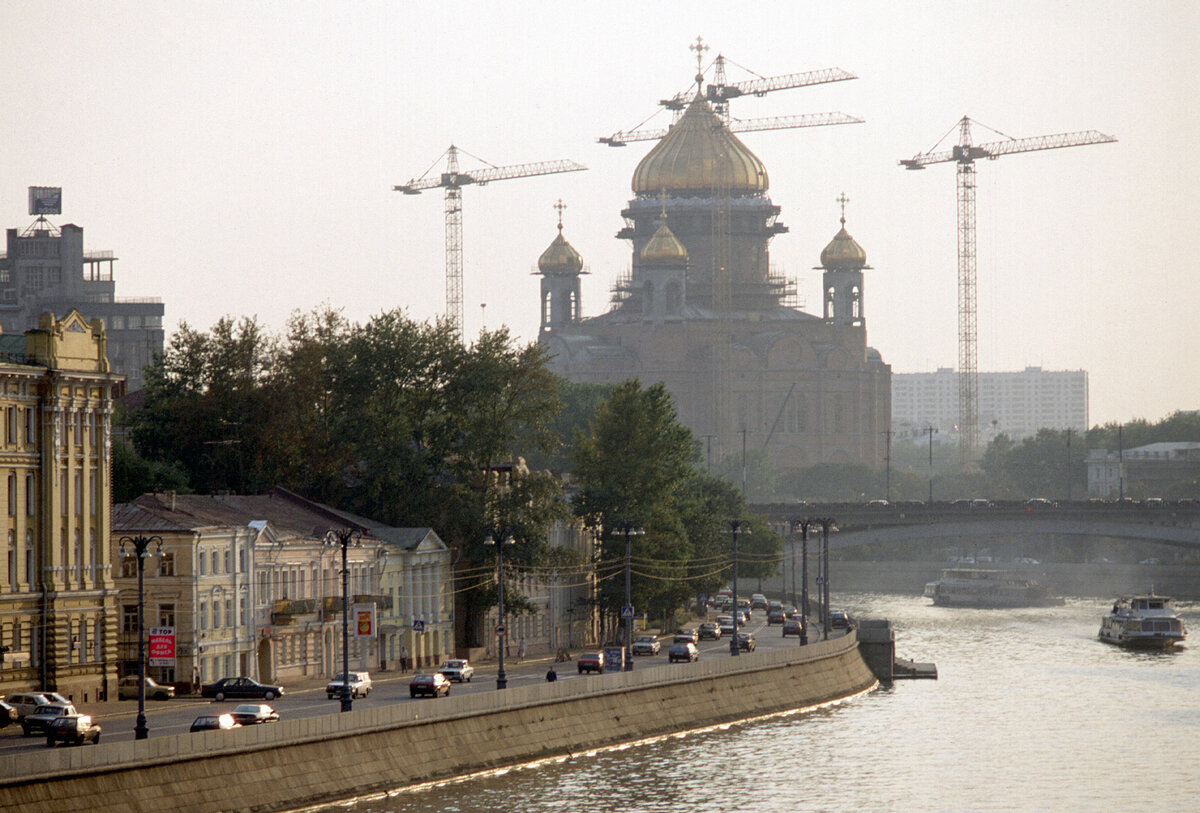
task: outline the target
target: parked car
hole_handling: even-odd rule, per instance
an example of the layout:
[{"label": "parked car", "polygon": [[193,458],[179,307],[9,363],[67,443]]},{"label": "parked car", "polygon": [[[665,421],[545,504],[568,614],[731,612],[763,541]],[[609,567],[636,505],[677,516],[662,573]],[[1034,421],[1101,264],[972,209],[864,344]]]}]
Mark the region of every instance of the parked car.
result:
[{"label": "parked car", "polygon": [[739,650],[748,652],[756,650],[756,644],[754,636],[752,633],[744,632],[739,632],[737,635],[737,642]]},{"label": "parked car", "polygon": [[845,611],[842,610],[830,609],[830,629],[848,629],[851,623],[851,619]]},{"label": "parked car", "polygon": [[602,673],[604,669],[604,656],[602,652],[585,652],[580,655],[577,661],[578,673],[591,672]]},{"label": "parked car", "polygon": [[698,634],[696,628],[680,628],[674,633],[673,643],[690,643],[695,644],[698,640]]},{"label": "parked car", "polygon": [[231,715],[236,722],[243,726],[279,721],[279,715],[270,705],[262,704],[240,704],[233,709]]},{"label": "parked car", "polygon": [[632,653],[635,655],[655,655],[659,653],[661,648],[660,643],[655,635],[646,634],[637,636],[632,645]]},{"label": "parked car", "polygon": [[191,725],[190,732],[209,730],[227,730],[242,726],[234,718],[231,714],[226,713],[218,715],[208,714],[198,716]]},{"label": "parked car", "polygon": [[767,624],[770,625],[783,624],[786,619],[785,612],[781,609],[777,609],[768,611],[767,620]]},{"label": "parked car", "polygon": [[469,664],[468,660],[462,659],[451,659],[443,662],[438,671],[449,680],[461,683],[466,682],[471,682],[475,668]]},{"label": "parked car", "polygon": [[767,609],[768,601],[765,595],[760,593],[755,593],[751,595],[750,603],[752,608],[765,610]]},{"label": "parked car", "polygon": [[[159,700],[167,700],[175,696],[175,687],[160,684],[148,675],[145,679],[145,698]],[[118,686],[118,699],[138,699],[138,678],[135,674],[120,679]]]},{"label": "parked car", "polygon": [[74,745],[81,745],[88,741],[98,744],[100,739],[101,726],[93,721],[92,717],[87,715],[63,715],[51,721],[47,729],[47,747],[53,747],[59,742]]},{"label": "parked car", "polygon": [[677,642],[670,645],[668,653],[669,661],[672,663],[681,661],[686,662],[691,662],[699,659],[699,651],[695,644],[690,642]]},{"label": "parked car", "polygon": [[50,725],[55,719],[65,716],[77,716],[78,712],[72,704],[44,704],[34,713],[25,715],[20,719],[23,735],[27,737],[37,733],[47,733]]},{"label": "parked car", "polygon": [[344,686],[348,683],[351,698],[368,696],[372,688],[372,681],[368,672],[348,672],[349,679],[347,682],[342,672],[335,675],[326,686],[327,699],[341,698]]},{"label": "parked car", "polygon": [[284,690],[282,686],[277,686],[262,684],[248,677],[231,677],[221,679],[211,684],[204,685],[201,692],[202,696],[222,701],[228,698],[261,698],[269,701],[284,695]]},{"label": "parked car", "polygon": [[20,715],[15,706],[11,705],[3,699],[0,699],[0,729],[4,728],[18,720]]},{"label": "parked car", "polygon": [[410,697],[414,698],[421,694],[435,698],[440,695],[448,696],[450,692],[450,682],[441,672],[417,673],[410,682]]},{"label": "parked car", "polygon": [[782,632],[782,636],[786,637],[790,635],[801,636],[802,628],[800,619],[794,618],[784,620]]},{"label": "parked car", "polygon": [[16,709],[20,718],[35,713],[41,707],[48,704],[71,705],[71,701],[60,694],[53,692],[33,692],[29,693],[18,693],[9,695],[5,698],[6,702]]},{"label": "parked car", "polygon": [[698,631],[699,639],[703,640],[707,639],[718,640],[722,637],[722,630],[720,625],[715,622],[705,622],[699,626]]}]

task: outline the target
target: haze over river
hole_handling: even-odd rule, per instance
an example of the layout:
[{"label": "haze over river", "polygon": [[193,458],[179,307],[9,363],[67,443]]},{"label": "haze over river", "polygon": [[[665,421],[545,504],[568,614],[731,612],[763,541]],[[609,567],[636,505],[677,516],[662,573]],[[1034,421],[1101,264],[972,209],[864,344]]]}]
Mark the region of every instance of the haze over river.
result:
[{"label": "haze over river", "polygon": [[933,607],[923,597],[877,593],[835,593],[832,601],[858,617],[892,618],[899,656],[938,664],[939,680],[905,681],[832,706],[703,731],[363,800],[350,808],[357,813],[436,811],[479,813],[593,810],[678,813],[685,811],[992,811],[1198,810],[1200,801],[1200,603],[1178,605],[1193,645],[1173,653],[1136,653],[1098,642],[1096,630],[1111,600],[1067,598],[1066,607],[1020,610],[976,610]]}]

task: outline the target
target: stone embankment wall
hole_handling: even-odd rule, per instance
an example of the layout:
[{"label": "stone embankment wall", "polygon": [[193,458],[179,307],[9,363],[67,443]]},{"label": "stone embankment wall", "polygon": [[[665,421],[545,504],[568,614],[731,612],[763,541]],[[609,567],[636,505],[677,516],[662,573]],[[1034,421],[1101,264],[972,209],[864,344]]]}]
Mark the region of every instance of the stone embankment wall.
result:
[{"label": "stone embankment wall", "polygon": [[361,706],[354,711],[219,732],[206,732],[134,742],[56,749],[0,758],[0,813],[190,811],[279,810],[337,800],[544,758],[582,753],[595,748],[829,702],[865,691],[876,684],[851,635],[805,646],[638,670],[420,702]]}]

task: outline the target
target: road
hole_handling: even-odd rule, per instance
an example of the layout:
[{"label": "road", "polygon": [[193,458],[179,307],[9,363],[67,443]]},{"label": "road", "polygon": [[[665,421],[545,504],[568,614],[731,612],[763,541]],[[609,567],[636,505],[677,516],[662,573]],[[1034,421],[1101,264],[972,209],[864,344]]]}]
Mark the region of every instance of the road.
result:
[{"label": "road", "polygon": [[[252,700],[218,702],[192,696],[184,696],[166,701],[145,701],[149,737],[187,733],[197,715],[230,712],[239,702],[258,703],[266,701]],[[310,682],[290,688],[285,684],[286,695],[269,703],[284,720],[340,713],[340,699],[327,699],[323,682]],[[91,714],[102,726],[102,742],[133,741],[137,710],[136,699],[90,704],[80,707],[81,713]],[[370,696],[353,701],[355,709],[382,704],[442,702],[428,697],[409,698],[408,685],[411,674],[384,672],[373,674],[373,687]],[[544,681],[550,659],[528,659],[522,663],[506,658],[505,669],[509,688]],[[782,638],[781,627],[765,625],[765,613],[755,611],[746,629],[755,635],[757,647],[765,650],[799,645],[796,637]],[[19,724],[14,723],[0,731],[0,754],[46,748],[44,736],[23,737]],[[451,695],[496,691],[496,663],[477,666],[471,683],[452,684]],[[700,642],[701,659],[730,657],[728,639]],[[668,664],[669,636],[664,636],[660,653],[655,656],[640,656],[635,659],[635,669]],[[573,663],[563,663],[556,667],[561,682],[580,678]],[[820,635],[818,626],[810,619],[810,641],[818,641]],[[672,666],[684,670],[688,665],[680,663]]]}]

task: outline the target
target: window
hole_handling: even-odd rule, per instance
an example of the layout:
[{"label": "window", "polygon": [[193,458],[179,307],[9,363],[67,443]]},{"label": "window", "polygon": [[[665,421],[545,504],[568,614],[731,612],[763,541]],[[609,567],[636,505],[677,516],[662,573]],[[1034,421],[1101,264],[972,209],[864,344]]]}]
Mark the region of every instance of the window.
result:
[{"label": "window", "polygon": [[17,558],[15,534],[11,529],[8,533],[8,556],[7,561],[10,587],[13,592],[18,590]]},{"label": "window", "polygon": [[25,409],[25,441],[27,445],[34,445],[36,442],[35,431],[36,433],[35,422],[35,411],[32,407]]},{"label": "window", "polygon": [[134,604],[132,605],[123,605],[122,610],[122,631],[128,633],[138,633],[138,606]]},{"label": "window", "polygon": [[224,573],[233,573],[232,564],[232,550],[227,548],[224,552]]},{"label": "window", "polygon": [[214,576],[219,573],[219,556],[218,551],[213,550],[211,553],[210,559],[211,565],[211,572]]},{"label": "window", "polygon": [[8,512],[9,516],[16,516],[17,495],[16,484],[16,474],[9,474],[8,479]]},{"label": "window", "polygon": [[161,604],[159,607],[158,625],[165,627],[175,627],[175,604]]},{"label": "window", "polygon": [[199,570],[199,575],[207,575],[207,559],[204,552],[200,551],[198,554]]},{"label": "window", "polygon": [[232,598],[225,598],[225,627],[234,627],[233,606]]},{"label": "window", "polygon": [[137,564],[138,560],[136,555],[128,555],[121,558],[121,576],[124,578],[137,577]]},{"label": "window", "polygon": [[209,627],[208,614],[208,605],[205,600],[201,599],[198,605],[198,622],[200,630],[205,630]]},{"label": "window", "polygon": [[165,550],[163,555],[159,560],[158,576],[175,576],[174,562],[175,553]]},{"label": "window", "polygon": [[36,492],[34,475],[31,473],[26,475],[25,481],[25,492],[26,512],[27,516],[32,517],[36,515]]},{"label": "window", "polygon": [[7,440],[9,444],[15,444],[17,440],[16,406],[8,406],[6,412],[6,418]]}]

